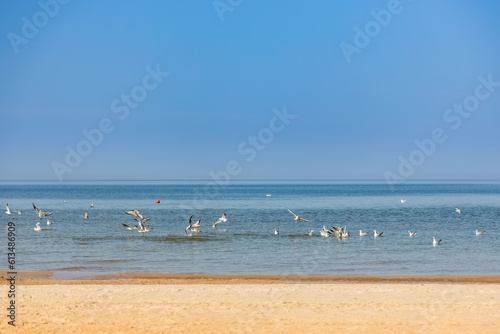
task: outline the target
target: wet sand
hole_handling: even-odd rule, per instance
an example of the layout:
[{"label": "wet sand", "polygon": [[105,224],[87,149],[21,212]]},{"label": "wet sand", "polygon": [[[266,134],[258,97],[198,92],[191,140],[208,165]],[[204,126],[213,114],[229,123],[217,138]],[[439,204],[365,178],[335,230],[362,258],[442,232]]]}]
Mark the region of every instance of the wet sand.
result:
[{"label": "wet sand", "polygon": [[[53,280],[51,272],[19,273],[19,277],[34,277],[18,279],[16,283],[16,333],[133,333],[372,333],[499,333],[500,322],[500,276],[267,276],[144,274],[123,274],[86,277],[82,280]],[[0,305],[8,306],[7,281],[3,279],[4,292],[0,294]],[[12,332],[4,315],[0,327],[0,332]]]}]

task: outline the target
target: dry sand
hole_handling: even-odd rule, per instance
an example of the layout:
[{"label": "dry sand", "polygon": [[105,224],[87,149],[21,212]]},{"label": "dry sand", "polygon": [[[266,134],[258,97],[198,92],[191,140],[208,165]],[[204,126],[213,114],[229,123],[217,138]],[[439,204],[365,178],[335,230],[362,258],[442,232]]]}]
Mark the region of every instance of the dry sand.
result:
[{"label": "dry sand", "polygon": [[[0,327],[0,333],[213,333],[458,333],[500,333],[500,276],[396,277],[372,277],[364,281],[358,277],[341,277],[341,281],[330,282],[333,277],[320,277],[316,282],[310,277],[184,275],[128,275],[124,274],[95,280],[44,280],[23,279],[17,281],[17,314],[15,331],[8,323],[4,315]],[[0,306],[8,305],[7,293],[8,287],[3,279],[4,291],[0,295]],[[306,281],[302,283],[286,282],[292,279]],[[446,279],[454,282],[442,283]]]}]

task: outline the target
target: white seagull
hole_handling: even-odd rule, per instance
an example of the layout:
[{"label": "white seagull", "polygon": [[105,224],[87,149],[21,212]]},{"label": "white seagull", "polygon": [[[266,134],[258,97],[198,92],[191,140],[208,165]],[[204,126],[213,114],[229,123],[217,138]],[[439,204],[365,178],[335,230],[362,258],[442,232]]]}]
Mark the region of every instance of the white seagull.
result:
[{"label": "white seagull", "polygon": [[477,236],[482,235],[486,232],[485,231],[481,231],[475,230],[476,237]]},{"label": "white seagull", "polygon": [[226,213],[223,213],[222,217],[218,218],[217,222],[213,223],[213,228],[214,228],[219,224],[223,222],[227,222]]},{"label": "white seagull", "polygon": [[278,235],[279,233],[280,232],[276,229],[274,229],[274,235]]},{"label": "white seagull", "polygon": [[311,236],[313,235],[314,230],[308,230],[308,235]]},{"label": "white seagull", "polygon": [[33,229],[36,231],[41,231],[42,230],[40,226],[40,222],[37,222],[36,225],[37,226]]},{"label": "white seagull", "polygon": [[295,218],[294,219],[295,223],[297,221],[309,222],[310,221],[302,218],[301,218],[297,215],[293,213],[290,209],[286,208],[292,215],[294,215]]},{"label": "white seagull", "polygon": [[39,218],[42,219],[42,218],[50,215],[53,213],[49,213],[43,212],[36,207],[34,203],[33,202],[33,207],[36,212],[37,213]]},{"label": "white seagull", "polygon": [[201,219],[200,219],[194,224],[192,224],[192,222],[194,215],[192,215],[189,220],[189,226],[186,227],[185,230],[186,235],[188,231],[191,230],[191,231],[197,233],[198,231],[199,233],[198,228],[201,227]]},{"label": "white seagull", "polygon": [[324,226],[320,231],[320,235],[323,237],[329,237],[329,236],[331,232],[325,228],[327,227],[325,226]]},{"label": "white seagull", "polygon": [[4,212],[8,215],[11,215],[12,213],[9,208],[8,203],[6,203],[6,212]]},{"label": "white seagull", "polygon": [[265,196],[270,197],[271,197],[271,194],[268,194]]},{"label": "white seagull", "polygon": [[88,207],[93,208],[94,208],[94,204],[93,203]]},{"label": "white seagull", "polygon": [[122,223],[123,226],[130,230],[135,230],[140,233],[150,232],[153,228],[147,228],[146,223],[146,222],[150,220],[150,218],[144,218],[139,212],[139,211],[134,209],[134,210],[125,211],[125,213],[134,216],[134,219],[138,222],[138,226],[130,226]]},{"label": "white seagull", "polygon": [[400,200],[402,204],[406,203],[408,201],[406,199],[402,199]]},{"label": "white seagull", "polygon": [[409,235],[409,237],[415,237],[417,232],[416,231],[414,232],[408,231]]},{"label": "white seagull", "polygon": [[54,222],[50,222],[48,218],[47,220],[47,225],[50,225]]},{"label": "white seagull", "polygon": [[359,230],[359,236],[365,236],[369,234],[369,232],[362,232],[362,230]]},{"label": "white seagull", "polygon": [[462,214],[462,212],[459,208],[455,208],[455,212],[460,213],[458,214]]},{"label": "white seagull", "polygon": [[439,245],[442,239],[437,240],[434,236],[433,239],[433,246],[435,246]]},{"label": "white seagull", "polygon": [[375,231],[374,229],[374,238],[376,238],[382,236],[383,232],[377,233],[376,229]]}]

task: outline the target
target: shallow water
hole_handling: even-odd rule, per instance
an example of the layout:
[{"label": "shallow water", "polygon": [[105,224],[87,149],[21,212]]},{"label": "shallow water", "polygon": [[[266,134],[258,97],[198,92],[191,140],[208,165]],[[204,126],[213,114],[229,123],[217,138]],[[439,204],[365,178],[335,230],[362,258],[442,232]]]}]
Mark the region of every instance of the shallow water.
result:
[{"label": "shallow water", "polygon": [[[435,182],[407,184],[390,187],[383,183],[368,182],[241,182],[225,186],[209,187],[200,182],[77,182],[60,184],[48,182],[0,182],[0,201],[9,203],[11,210],[21,210],[24,214],[8,216],[1,210],[0,219],[5,226],[10,220],[16,224],[16,271],[53,270],[62,272],[103,273],[140,272],[163,273],[248,274],[403,275],[500,274],[500,182],[469,183]],[[126,229],[120,224],[135,224],[134,220],[123,211],[137,208],[145,217],[151,218],[148,224],[154,231],[143,235]],[[352,235],[344,240],[319,237],[319,230],[325,225],[347,226]],[[201,233],[186,236],[184,230],[191,215],[202,219]],[[54,213],[48,218],[55,223],[47,227],[46,219],[40,220],[32,208],[32,201],[43,211]],[[229,221],[214,228],[210,225],[225,211]],[[293,217],[284,207],[288,208],[311,222],[292,222]],[[441,246],[432,247],[432,236],[443,239]],[[358,237],[358,229],[371,230],[368,236]],[[373,239],[373,229],[384,232],[383,237]],[[32,230],[38,220],[44,230],[38,232]],[[486,230],[485,235],[475,237],[474,229]],[[416,238],[408,238],[408,230],[417,230]],[[7,240],[5,236],[2,251],[6,256]],[[464,210],[461,215],[454,211],[455,206]],[[306,234],[309,229],[315,229],[313,237]],[[273,235],[274,227],[281,232],[277,237]],[[401,198],[407,199],[407,203],[401,204]],[[89,218],[83,219],[87,211]]]}]

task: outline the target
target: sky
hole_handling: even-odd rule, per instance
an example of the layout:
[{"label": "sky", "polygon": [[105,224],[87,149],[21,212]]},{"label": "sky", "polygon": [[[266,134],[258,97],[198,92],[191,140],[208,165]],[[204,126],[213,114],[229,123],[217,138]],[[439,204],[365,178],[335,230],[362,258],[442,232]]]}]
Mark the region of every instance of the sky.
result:
[{"label": "sky", "polygon": [[215,180],[222,183],[234,180],[382,180],[393,183],[421,180],[500,180],[500,63],[500,2],[455,0],[313,1],[216,0],[194,1],[112,1],[43,0],[39,1],[4,1],[0,3],[0,147],[1,153],[0,180]]}]

